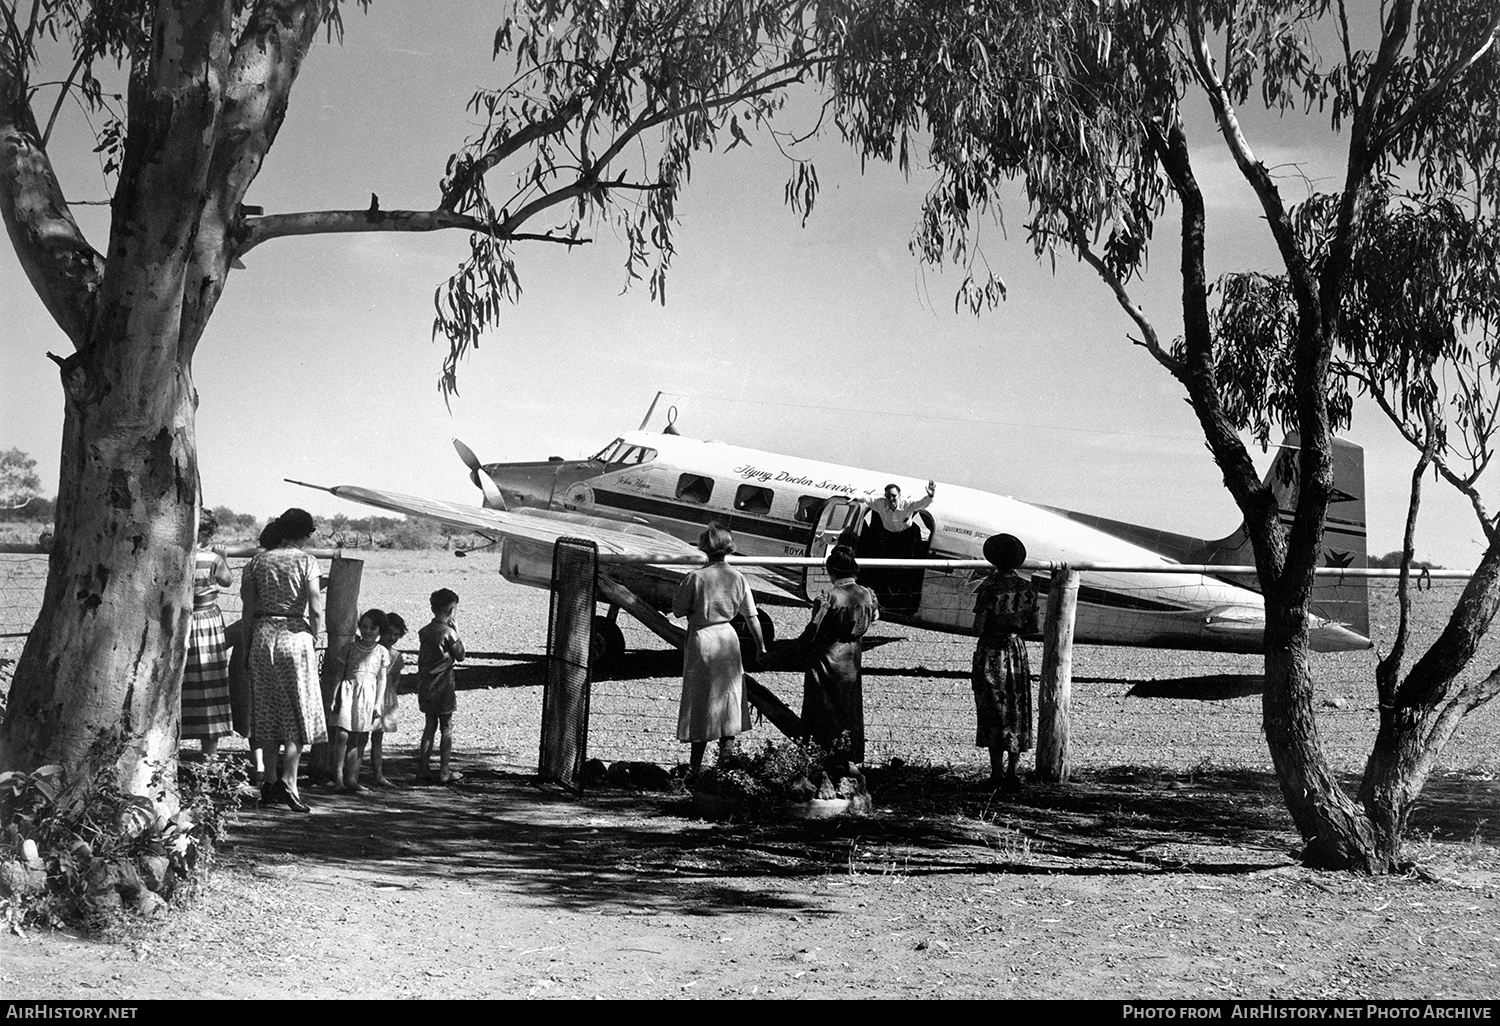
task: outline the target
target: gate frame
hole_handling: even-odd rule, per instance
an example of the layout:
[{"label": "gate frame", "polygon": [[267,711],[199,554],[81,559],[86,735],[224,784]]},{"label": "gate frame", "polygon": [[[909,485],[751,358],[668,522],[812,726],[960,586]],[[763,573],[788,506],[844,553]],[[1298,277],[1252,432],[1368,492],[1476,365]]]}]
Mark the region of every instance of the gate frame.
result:
[{"label": "gate frame", "polygon": [[[563,537],[554,542],[547,639],[546,675],[544,680],[538,766],[539,780],[551,781],[576,794],[583,793],[583,766],[586,760],[592,676],[592,648],[598,573],[598,545],[585,539]],[[560,573],[561,566],[573,554],[587,558],[585,573]],[[549,742],[560,747],[572,743],[571,765],[562,765],[569,758],[564,751],[549,751]],[[576,680],[579,692],[572,700],[558,692]],[[573,586],[580,576],[586,577],[586,589]]]}]

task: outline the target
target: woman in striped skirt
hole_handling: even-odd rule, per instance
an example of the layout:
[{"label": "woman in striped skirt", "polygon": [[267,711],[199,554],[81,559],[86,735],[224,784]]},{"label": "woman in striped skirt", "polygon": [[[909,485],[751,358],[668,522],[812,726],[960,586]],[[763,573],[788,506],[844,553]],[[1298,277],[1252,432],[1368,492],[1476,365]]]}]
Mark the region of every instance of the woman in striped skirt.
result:
[{"label": "woman in striped skirt", "polygon": [[231,710],[229,696],[229,656],[224,621],[218,605],[219,589],[232,583],[232,573],[220,547],[209,548],[210,541],[217,528],[216,518],[205,508],[200,513],[197,545],[194,550],[194,605],[181,701],[181,737],[199,740],[205,755],[215,755],[220,738],[231,733]]}]

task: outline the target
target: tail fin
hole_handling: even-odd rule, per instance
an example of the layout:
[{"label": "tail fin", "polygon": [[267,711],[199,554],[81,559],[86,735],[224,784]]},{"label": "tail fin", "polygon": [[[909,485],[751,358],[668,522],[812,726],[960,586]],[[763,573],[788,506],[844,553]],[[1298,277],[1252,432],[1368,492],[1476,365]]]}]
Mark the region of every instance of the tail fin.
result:
[{"label": "tail fin", "polygon": [[[1333,494],[1325,521],[1321,566],[1355,569],[1367,568],[1364,456],[1361,445],[1336,437],[1333,444],[1334,473]],[[1343,626],[1367,638],[1369,634],[1367,579],[1362,576],[1318,575],[1312,591],[1312,613]],[[1291,522],[1298,495],[1298,435],[1288,434],[1264,481],[1277,497],[1283,523]],[[1207,547],[1213,551],[1205,562],[1224,564],[1245,564],[1254,562],[1243,526],[1232,535]]]},{"label": "tail fin", "polygon": [[[1325,520],[1321,566],[1360,569],[1368,567],[1367,550],[1364,457],[1362,446],[1346,440],[1334,439],[1333,493]],[[1343,625],[1365,637],[1369,637],[1368,584],[1364,575],[1347,577],[1320,575],[1316,580],[1312,595],[1312,610],[1316,615]],[[1295,449],[1284,448],[1273,465],[1268,481],[1277,495],[1284,520],[1289,519],[1297,497]],[[1276,467],[1284,461],[1289,470],[1290,484],[1283,486]],[[1288,436],[1285,446],[1296,446],[1297,436]]]}]

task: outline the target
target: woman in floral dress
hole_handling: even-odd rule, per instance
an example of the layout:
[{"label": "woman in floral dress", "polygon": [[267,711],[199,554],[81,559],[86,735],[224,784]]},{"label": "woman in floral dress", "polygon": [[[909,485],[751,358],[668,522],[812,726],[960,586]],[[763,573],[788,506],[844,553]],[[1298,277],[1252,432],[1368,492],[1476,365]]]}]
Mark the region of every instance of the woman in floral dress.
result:
[{"label": "woman in floral dress", "polygon": [[1018,764],[1020,752],[1033,748],[1032,706],[1029,662],[1024,635],[1035,633],[1038,614],[1037,597],[1029,581],[1010,570],[996,570],[979,586],[975,603],[975,626],[979,639],[973,659],[972,682],[978,721],[975,745],[990,749],[991,783],[1005,790],[1019,790]]},{"label": "woman in floral dress", "polygon": [[317,560],[301,549],[316,531],[313,519],[306,511],[292,507],[268,525],[268,540],[277,544],[251,559],[242,576],[243,617],[252,624],[249,657],[252,733],[262,751],[267,774],[271,775],[280,749],[281,761],[279,777],[262,788],[263,805],[284,805],[296,811],[310,811],[298,792],[297,773],[303,748],[328,739],[319,681],[315,640],[323,625],[323,604]]}]

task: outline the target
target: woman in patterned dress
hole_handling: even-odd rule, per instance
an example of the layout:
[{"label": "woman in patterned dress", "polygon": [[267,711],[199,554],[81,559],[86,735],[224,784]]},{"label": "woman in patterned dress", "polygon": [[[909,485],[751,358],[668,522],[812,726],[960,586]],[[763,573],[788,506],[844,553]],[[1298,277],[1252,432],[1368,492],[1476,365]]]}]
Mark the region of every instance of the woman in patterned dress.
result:
[{"label": "woman in patterned dress", "polygon": [[297,774],[302,752],[307,745],[328,740],[314,642],[323,625],[323,602],[317,561],[301,549],[316,531],[313,519],[306,511],[292,507],[270,524],[262,540],[277,543],[251,560],[242,574],[243,617],[251,624],[250,658],[252,735],[261,750],[267,775],[273,773],[279,748],[282,756],[278,779],[262,787],[262,805],[282,804],[298,812],[310,811],[298,793]]},{"label": "woman in patterned dress", "polygon": [[224,620],[217,603],[220,588],[232,584],[232,574],[221,547],[208,548],[218,522],[208,509],[200,512],[197,544],[194,550],[194,605],[181,697],[181,737],[199,740],[205,756],[215,756],[220,738],[231,734],[231,712],[229,692],[229,659]]},{"label": "woman in patterned dress", "polygon": [[979,586],[975,604],[975,626],[979,639],[973,659],[972,679],[978,722],[975,745],[990,748],[991,783],[1006,790],[1018,790],[1020,785],[1017,768],[1020,752],[1033,748],[1032,708],[1029,663],[1024,635],[1036,632],[1038,602],[1030,583],[1011,570],[996,570]]},{"label": "woman in patterned dress", "polygon": [[700,769],[708,740],[719,740],[721,760],[737,734],[750,729],[749,710],[743,687],[743,670],[739,638],[730,622],[737,613],[744,617],[760,656],[764,655],[765,647],[751,590],[745,576],[724,562],[725,556],[735,551],[731,532],[715,524],[702,533],[698,544],[708,557],[708,565],[687,574],[674,597],[673,615],[688,618],[689,631],[684,651],[684,679],[679,711],[678,740],[690,743],[690,768],[695,773]]}]

